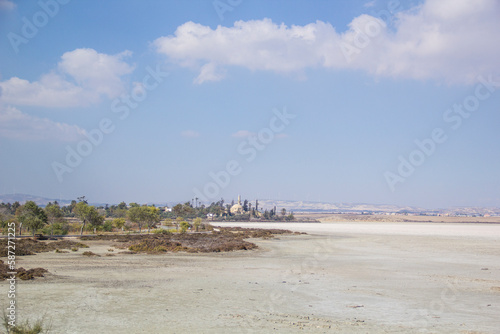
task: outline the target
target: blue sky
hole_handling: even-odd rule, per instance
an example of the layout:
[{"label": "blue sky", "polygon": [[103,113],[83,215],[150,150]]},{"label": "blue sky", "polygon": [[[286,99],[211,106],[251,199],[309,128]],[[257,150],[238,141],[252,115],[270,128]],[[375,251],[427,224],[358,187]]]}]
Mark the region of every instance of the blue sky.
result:
[{"label": "blue sky", "polygon": [[500,2],[496,0],[461,1],[445,0],[405,1],[265,1],[251,0],[145,1],[129,0],[87,1],[68,0],[0,1],[0,193],[26,193],[53,198],[73,199],[84,194],[91,202],[155,202],[186,201],[196,196],[209,202],[223,198],[230,200],[241,194],[245,198],[410,205],[432,208],[452,206],[500,206],[500,112],[500,22]]}]

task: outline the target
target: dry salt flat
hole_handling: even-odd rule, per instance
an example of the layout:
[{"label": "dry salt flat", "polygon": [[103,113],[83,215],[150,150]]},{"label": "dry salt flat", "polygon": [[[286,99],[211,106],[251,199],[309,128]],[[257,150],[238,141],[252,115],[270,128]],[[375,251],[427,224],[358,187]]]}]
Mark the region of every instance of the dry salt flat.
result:
[{"label": "dry salt flat", "polygon": [[[103,256],[90,258],[81,255],[82,250],[65,254],[46,253],[18,258],[20,267],[46,267],[51,273],[44,278],[18,284],[18,315],[22,318],[36,319],[43,316],[52,323],[52,333],[349,333],[499,333],[500,326],[500,225],[486,224],[371,223],[227,223],[220,226],[282,228],[309,233],[305,235],[280,236],[270,240],[250,240],[260,246],[258,250],[211,254],[190,254],[182,253],[158,255],[120,254],[109,252],[110,246],[102,241],[89,242],[90,250]],[[2,282],[0,294],[6,295],[7,284]]]}]

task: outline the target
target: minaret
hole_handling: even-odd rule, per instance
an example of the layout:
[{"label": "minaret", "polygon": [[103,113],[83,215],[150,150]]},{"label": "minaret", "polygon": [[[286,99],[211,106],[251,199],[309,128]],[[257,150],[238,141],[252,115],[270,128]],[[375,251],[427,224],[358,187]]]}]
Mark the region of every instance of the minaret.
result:
[{"label": "minaret", "polygon": [[238,204],[241,205],[241,197],[239,194],[238,199]]}]

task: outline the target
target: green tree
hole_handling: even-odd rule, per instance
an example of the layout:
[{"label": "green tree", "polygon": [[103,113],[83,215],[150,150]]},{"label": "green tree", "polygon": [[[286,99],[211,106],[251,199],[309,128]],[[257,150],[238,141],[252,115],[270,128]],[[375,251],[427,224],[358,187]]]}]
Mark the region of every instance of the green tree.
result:
[{"label": "green tree", "polygon": [[86,224],[90,224],[92,227],[96,228],[104,223],[105,217],[99,214],[98,210],[93,206],[89,206],[85,201],[81,201],[76,204],[74,211],[76,216],[82,221],[81,234],[82,236]]},{"label": "green tree", "polygon": [[122,230],[123,232],[123,228],[126,222],[127,221],[123,218],[117,218],[112,221],[114,226],[117,228]]},{"label": "green tree", "polygon": [[46,215],[48,219],[48,222],[50,226],[51,230],[51,235],[53,235],[54,225],[63,221],[63,216],[64,216],[63,212],[60,207],[59,204],[55,203],[54,204],[50,203],[44,209]]},{"label": "green tree", "polygon": [[18,212],[18,219],[20,223],[26,226],[32,230],[33,237],[35,234],[36,230],[42,228],[47,222],[47,217],[45,213],[36,203],[32,201],[27,201],[23,206],[19,207]]},{"label": "green tree", "polygon": [[183,216],[182,215],[184,211],[183,208],[183,205],[182,204],[179,204],[175,205],[172,209],[172,210],[177,217]]},{"label": "green tree", "polygon": [[155,226],[160,222],[160,218],[159,209],[154,206],[144,206],[140,208],[143,210],[144,220],[146,222],[148,229],[148,233],[150,233],[150,229]]},{"label": "green tree", "polygon": [[94,229],[94,234],[96,229],[104,224],[105,220],[105,216],[99,213],[99,212],[94,206],[90,206],[89,215],[89,223]]},{"label": "green tree", "polygon": [[133,203],[131,203],[131,207],[128,211],[127,216],[129,220],[130,221],[137,224],[139,228],[139,233],[141,233],[142,224],[144,223],[144,217],[142,208],[139,206],[132,206]]},{"label": "green tree", "polygon": [[282,207],[281,214],[283,217],[285,216],[287,211],[285,210],[287,209],[283,208]]},{"label": "green tree", "polygon": [[180,227],[181,231],[179,232],[183,233],[187,233],[186,232],[188,229],[190,225],[187,221],[183,221],[181,222],[180,223]]},{"label": "green tree", "polygon": [[202,219],[198,217],[194,219],[193,224],[195,228],[195,230],[197,233],[200,225],[201,225],[202,221]]}]

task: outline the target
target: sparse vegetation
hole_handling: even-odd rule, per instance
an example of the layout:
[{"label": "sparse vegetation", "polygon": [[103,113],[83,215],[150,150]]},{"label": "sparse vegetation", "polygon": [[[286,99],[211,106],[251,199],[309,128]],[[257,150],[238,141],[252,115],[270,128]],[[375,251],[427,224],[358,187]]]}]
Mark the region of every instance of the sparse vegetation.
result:
[{"label": "sparse vegetation", "polygon": [[165,234],[169,235],[173,233],[170,230],[166,229],[156,229],[158,230],[154,230],[153,233],[156,234]]},{"label": "sparse vegetation", "polygon": [[36,334],[49,333],[51,326],[46,324],[44,319],[37,320],[32,324],[27,320],[22,323],[18,323],[17,322],[15,326],[11,326],[9,323],[10,320],[7,315],[5,311],[3,311],[3,318],[2,320],[4,329],[6,334]]},{"label": "sparse vegetation", "polygon": [[[21,267],[16,269],[17,272],[16,277],[22,280],[30,280],[36,277],[43,277],[45,273],[49,271],[43,268],[37,268],[29,269],[27,270]],[[7,279],[11,277],[11,275],[7,274],[10,270],[9,271],[9,266],[6,264],[1,260],[0,261],[0,279],[3,279],[1,280]]]},{"label": "sparse vegetation", "polygon": [[177,252],[181,251],[190,252],[221,252],[239,250],[248,250],[258,248],[255,244],[243,239],[252,238],[260,238],[269,239],[278,234],[291,234],[292,232],[287,230],[271,229],[272,230],[260,229],[230,228],[220,228],[219,231],[214,231],[210,233],[156,233],[149,235],[110,235],[88,236],[82,237],[82,240],[108,240],[117,242],[114,247],[123,249],[127,249],[127,253],[150,253],[155,254],[167,252]]},{"label": "sparse vegetation", "polygon": [[[63,240],[51,242],[48,242],[30,239],[21,239],[16,239],[16,256],[33,255],[36,253],[46,252],[65,249],[72,249],[73,247],[82,248],[88,248],[88,246],[82,243],[68,240]],[[7,257],[7,239],[0,239],[0,257]]]},{"label": "sparse vegetation", "polygon": [[84,256],[91,257],[93,256],[100,257],[100,255],[96,254],[91,251],[86,251],[81,254]]}]

